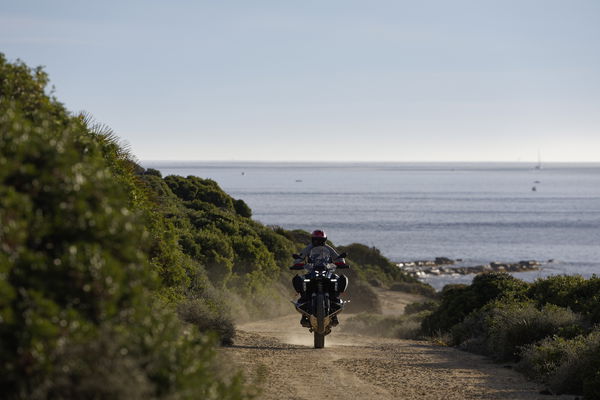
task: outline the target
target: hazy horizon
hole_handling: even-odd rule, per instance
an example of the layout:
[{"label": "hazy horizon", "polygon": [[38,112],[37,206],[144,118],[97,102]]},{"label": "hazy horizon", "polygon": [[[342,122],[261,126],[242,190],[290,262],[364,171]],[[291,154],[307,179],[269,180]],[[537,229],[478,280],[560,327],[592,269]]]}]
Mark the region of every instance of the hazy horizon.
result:
[{"label": "hazy horizon", "polygon": [[[174,162],[178,163],[199,162],[212,162],[219,163],[236,162],[259,163],[346,163],[488,163],[492,164],[496,163],[501,164],[538,164],[538,160],[519,160],[515,161],[493,160],[404,160],[320,160],[316,161],[312,160],[286,160],[280,159],[268,160],[246,159],[139,159],[140,162]],[[546,164],[600,164],[600,161],[589,161],[583,160],[581,161],[542,161],[542,166]]]}]

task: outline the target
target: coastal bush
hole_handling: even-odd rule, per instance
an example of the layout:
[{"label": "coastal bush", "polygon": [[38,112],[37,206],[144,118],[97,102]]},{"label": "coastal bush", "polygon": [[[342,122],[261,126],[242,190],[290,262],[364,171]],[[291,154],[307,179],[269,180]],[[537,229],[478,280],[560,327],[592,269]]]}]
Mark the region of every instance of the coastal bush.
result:
[{"label": "coastal bush", "polygon": [[446,285],[443,289],[441,293],[440,303],[433,313],[423,320],[422,327],[425,333],[431,335],[441,332],[447,332],[456,324],[460,322],[476,307],[474,294],[469,290],[467,285],[458,284],[456,285]]},{"label": "coastal bush", "polygon": [[506,273],[493,272],[475,276],[471,285],[446,285],[441,292],[440,305],[432,314],[423,321],[423,330],[429,334],[433,334],[438,331],[448,331],[456,324],[464,320],[464,318],[472,312],[479,309],[494,300],[521,300],[526,299],[526,295],[529,285],[524,281],[517,279]]},{"label": "coastal bush", "polygon": [[273,255],[258,236],[244,235],[242,236],[235,236],[232,240],[232,245],[235,253],[234,260],[234,272],[238,274],[243,275],[255,271],[260,271],[266,276],[278,275],[279,269],[275,263]]},{"label": "coastal bush", "polygon": [[569,309],[552,305],[548,305],[540,309],[529,303],[514,303],[494,308],[490,316],[488,342],[489,351],[493,354],[495,359],[510,359],[515,360],[519,358],[521,347],[527,344],[534,343],[546,337],[553,336],[572,337],[582,332],[581,321],[581,316],[573,312]]},{"label": "coastal bush", "polygon": [[194,325],[198,328],[200,332],[213,332],[217,334],[222,345],[231,345],[235,336],[235,328],[229,314],[224,308],[222,303],[217,303],[211,302],[204,298],[191,298],[184,301],[179,304],[177,310],[178,314],[183,321]]},{"label": "coastal bush", "polygon": [[281,231],[273,228],[260,225],[255,227],[261,240],[269,251],[273,254],[276,264],[284,270],[292,264],[292,254],[298,251],[299,244],[295,243],[288,239],[286,235],[281,233]]},{"label": "coastal bush", "polygon": [[346,246],[340,246],[339,248],[340,252],[346,252],[351,255],[354,261],[362,265],[374,265],[392,271],[389,260],[381,254],[380,250],[374,247],[369,247],[365,245],[357,243],[353,243]]},{"label": "coastal bush", "polygon": [[528,292],[528,296],[535,301],[540,306],[548,303],[563,307],[571,307],[579,305],[579,299],[572,298],[575,291],[580,287],[585,284],[586,280],[582,277],[578,275],[569,276],[562,275],[548,277],[543,279],[537,279],[531,286]]},{"label": "coastal bush", "polygon": [[506,273],[498,272],[489,273],[477,275],[469,287],[476,299],[476,309],[493,300],[500,299],[509,299],[522,300],[526,299],[526,294],[529,287],[529,284]]},{"label": "coastal bush", "polygon": [[548,337],[541,341],[524,347],[522,354],[522,359],[518,365],[518,369],[533,378],[548,384],[553,391],[558,394],[567,393],[584,395],[586,399],[600,399],[600,328],[596,328],[591,333],[568,339],[555,336]]},{"label": "coastal bush", "polygon": [[171,175],[163,178],[175,195],[185,201],[190,201],[199,200],[200,202],[209,203],[221,208],[232,211],[234,210],[232,198],[221,190],[215,181],[208,179],[204,179],[193,176],[189,176],[185,178],[180,176]]},{"label": "coastal bush", "polygon": [[221,287],[225,285],[231,276],[233,269],[233,263],[234,251],[230,241],[216,230],[203,229],[195,232],[194,238],[194,242],[198,250],[194,255],[199,255],[199,260],[201,264],[205,265],[208,274],[214,284]]},{"label": "coastal bush", "polygon": [[547,304],[552,304],[563,307],[568,307],[574,311],[580,313],[586,317],[591,324],[600,323],[600,277],[594,276],[588,279],[578,275],[567,276],[565,275],[558,275],[536,280],[531,286],[528,292],[528,296],[534,300],[540,306]]},{"label": "coastal bush", "polygon": [[[506,303],[497,301],[488,305],[481,310],[470,315],[462,328],[460,324],[453,330],[453,334],[463,331],[461,336],[457,334],[453,339],[455,343],[471,340],[481,340],[484,345],[484,353],[500,361],[517,361],[520,357],[521,347],[538,341],[549,336],[558,336],[571,337],[583,331],[580,324],[581,317],[568,309],[552,305],[548,305],[542,309],[538,309],[535,305],[529,302],[516,302]],[[474,327],[473,321],[480,323],[481,327]],[[474,337],[473,333],[480,333]]]},{"label": "coastal bush", "polygon": [[233,201],[233,203],[235,211],[238,215],[246,218],[250,218],[252,216],[252,212],[250,208],[244,201],[240,199],[237,199]]}]

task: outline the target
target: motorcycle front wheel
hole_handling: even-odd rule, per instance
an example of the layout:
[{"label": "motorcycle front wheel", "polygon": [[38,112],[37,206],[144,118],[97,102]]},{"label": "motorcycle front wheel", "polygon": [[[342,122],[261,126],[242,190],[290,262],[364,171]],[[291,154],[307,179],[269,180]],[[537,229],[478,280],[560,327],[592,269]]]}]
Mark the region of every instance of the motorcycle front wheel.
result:
[{"label": "motorcycle front wheel", "polygon": [[325,335],[320,334],[315,331],[314,334],[314,348],[318,349],[320,348],[324,348],[325,339]]},{"label": "motorcycle front wheel", "polygon": [[323,332],[325,328],[324,326],[325,312],[325,298],[323,294],[316,295],[316,308],[315,312],[317,320],[317,329],[314,333],[314,348],[323,348],[325,340],[325,335],[318,332]]}]

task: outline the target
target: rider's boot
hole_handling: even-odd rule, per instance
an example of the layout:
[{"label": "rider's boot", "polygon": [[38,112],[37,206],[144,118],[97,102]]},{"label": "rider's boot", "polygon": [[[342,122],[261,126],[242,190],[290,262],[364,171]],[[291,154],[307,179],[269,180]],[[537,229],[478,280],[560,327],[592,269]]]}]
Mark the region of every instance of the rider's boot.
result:
[{"label": "rider's boot", "polygon": [[[306,315],[303,314],[300,321],[301,326],[306,327],[311,327],[309,319]],[[308,301],[308,297],[306,293],[302,293],[299,299],[297,300],[297,304],[307,303]],[[307,307],[300,307],[304,309]]]},{"label": "rider's boot", "polygon": [[301,326],[306,327],[311,327],[310,321],[308,317],[304,315],[302,315],[300,322]]},{"label": "rider's boot", "polygon": [[334,315],[331,319],[331,326],[336,327],[339,323],[337,315],[338,314]]},{"label": "rider's boot", "polygon": [[[333,311],[337,311],[342,305],[342,301],[339,297],[338,293],[334,298],[332,302],[333,307]],[[331,321],[331,325],[335,327],[339,324],[337,314],[336,314],[332,316]]]}]

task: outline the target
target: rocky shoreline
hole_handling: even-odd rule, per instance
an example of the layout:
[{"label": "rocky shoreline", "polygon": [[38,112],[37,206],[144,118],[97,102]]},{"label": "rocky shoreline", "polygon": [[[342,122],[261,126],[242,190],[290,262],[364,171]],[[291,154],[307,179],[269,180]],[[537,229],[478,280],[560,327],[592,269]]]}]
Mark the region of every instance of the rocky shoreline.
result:
[{"label": "rocky shoreline", "polygon": [[433,260],[422,260],[402,262],[397,262],[396,265],[406,273],[417,278],[423,278],[428,276],[449,275],[460,275],[477,274],[493,272],[522,272],[539,270],[542,263],[536,260],[527,260],[510,263],[506,262],[491,262],[487,264],[471,266],[457,266],[454,264],[463,262],[462,258],[455,260],[444,257],[437,257]]}]

